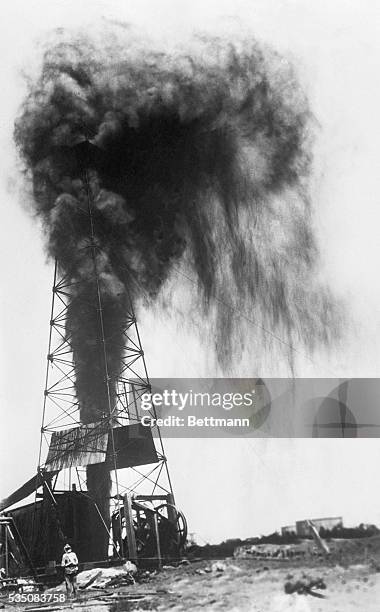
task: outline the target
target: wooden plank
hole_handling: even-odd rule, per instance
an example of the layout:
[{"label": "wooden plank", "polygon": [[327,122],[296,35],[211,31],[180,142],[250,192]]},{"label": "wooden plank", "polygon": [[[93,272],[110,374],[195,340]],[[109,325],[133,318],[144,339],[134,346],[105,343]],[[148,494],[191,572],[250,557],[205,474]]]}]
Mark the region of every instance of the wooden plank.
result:
[{"label": "wooden plank", "polygon": [[5,528],[5,565],[6,577],[10,576],[9,575],[9,560],[8,541],[8,525],[6,525]]},{"label": "wooden plank", "polygon": [[87,588],[95,582],[102,574],[102,570],[101,570],[98,572],[87,581],[84,585],[80,586],[79,585],[79,589],[83,590]]},{"label": "wooden plank", "polygon": [[[51,478],[39,473],[35,475],[5,499],[0,501],[0,511],[5,509],[24,499],[37,490],[43,483],[46,478]],[[53,476],[53,474],[57,474],[57,471],[50,475]]]},{"label": "wooden plank", "polygon": [[174,524],[176,524],[177,518],[177,512],[175,506],[175,502],[173,494],[169,493],[167,496],[167,501],[168,507],[167,512],[168,510],[168,519]]},{"label": "wooden plank", "polygon": [[157,514],[155,512],[153,516],[153,521],[152,521],[155,538],[156,545],[157,557],[158,568],[162,568],[162,561],[160,543],[159,537],[158,522]]},{"label": "wooden plank", "polygon": [[[132,500],[131,495],[127,493],[123,498],[124,506],[124,513],[125,519],[126,533],[128,545],[128,556],[130,561],[137,562],[137,549],[136,544],[135,533],[133,523],[132,504]],[[125,551],[121,551],[123,556],[124,556]]]},{"label": "wooden plank", "polygon": [[146,495],[140,494],[142,495],[137,495],[133,498],[136,500],[145,501],[156,501],[154,500],[161,501],[167,501],[168,497],[169,496],[165,494],[157,495]]}]

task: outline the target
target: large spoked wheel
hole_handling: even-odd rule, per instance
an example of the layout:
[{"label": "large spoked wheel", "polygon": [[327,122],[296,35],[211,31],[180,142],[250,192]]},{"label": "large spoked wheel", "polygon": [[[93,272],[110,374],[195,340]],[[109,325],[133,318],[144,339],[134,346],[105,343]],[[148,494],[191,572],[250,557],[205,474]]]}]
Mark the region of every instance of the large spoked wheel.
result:
[{"label": "large spoked wheel", "polygon": [[[147,561],[157,555],[157,545],[154,528],[154,522],[156,516],[157,522],[161,556],[169,560],[178,559],[183,552],[187,538],[187,524],[185,516],[172,504],[164,503],[154,508],[145,507],[141,504],[136,503],[132,509],[133,519],[133,526],[135,534],[137,552],[139,559]],[[112,524],[114,539],[118,542],[119,548],[125,553],[128,549],[128,543],[124,533],[120,534],[119,517],[119,513],[114,513],[112,520]],[[121,512],[122,523],[124,527],[124,510],[122,507]]]},{"label": "large spoked wheel", "polygon": [[155,510],[158,516],[159,530],[162,531],[166,531],[166,536],[169,536],[171,552],[174,552],[174,547],[179,555],[182,551],[186,543],[187,535],[187,522],[184,514],[173,505],[165,503],[156,507]]}]

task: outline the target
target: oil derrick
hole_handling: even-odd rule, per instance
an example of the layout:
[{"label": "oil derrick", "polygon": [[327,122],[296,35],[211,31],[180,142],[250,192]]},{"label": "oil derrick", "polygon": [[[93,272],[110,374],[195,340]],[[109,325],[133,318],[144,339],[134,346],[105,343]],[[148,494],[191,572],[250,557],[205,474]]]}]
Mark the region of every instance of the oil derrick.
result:
[{"label": "oil derrick", "polygon": [[[157,426],[147,427],[141,424],[140,398],[151,390],[135,314],[129,294],[110,279],[104,262],[107,257],[102,244],[102,235],[93,201],[99,191],[96,168],[100,151],[86,140],[64,153],[71,166],[75,161],[77,179],[81,185],[81,196],[75,216],[70,210],[70,218],[78,221],[82,234],[77,253],[70,255],[75,264],[75,271],[60,261],[55,262],[46,375],[37,475],[2,503],[0,509],[4,509],[35,490],[37,499],[33,505],[11,511],[21,531],[27,531],[25,538],[36,566],[45,566],[58,558],[65,542],[70,541],[81,561],[98,562],[110,558],[129,558],[144,564],[160,564],[162,558],[172,558],[179,555],[186,539],[186,520],[176,508],[162,440]],[[157,417],[153,405],[149,412],[144,410],[144,416]]]}]

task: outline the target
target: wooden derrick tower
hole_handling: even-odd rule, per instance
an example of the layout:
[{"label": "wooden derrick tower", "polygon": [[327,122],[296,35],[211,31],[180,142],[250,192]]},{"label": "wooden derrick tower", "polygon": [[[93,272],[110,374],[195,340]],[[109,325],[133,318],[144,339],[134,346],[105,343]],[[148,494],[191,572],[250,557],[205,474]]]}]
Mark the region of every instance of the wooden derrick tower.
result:
[{"label": "wooden derrick tower", "polygon": [[[59,558],[65,541],[70,542],[82,562],[98,562],[128,558],[142,564],[159,565],[162,559],[172,559],[180,555],[186,540],[186,520],[176,508],[170,476],[161,436],[158,426],[148,427],[141,425],[142,414],[140,404],[143,395],[150,392],[150,384],[135,314],[129,293],[124,304],[123,327],[118,334],[111,334],[105,320],[98,262],[102,247],[94,234],[94,213],[88,168],[91,149],[97,149],[86,140],[77,146],[76,157],[86,196],[86,210],[82,211],[88,224],[88,235],[85,246],[88,267],[93,266],[83,281],[63,270],[59,260],[55,262],[46,373],[37,474],[0,504],[0,510],[4,510],[35,492],[34,503],[7,512],[16,523],[35,566],[45,568]],[[89,359],[94,361],[93,378],[90,383],[98,409],[91,412],[91,406],[85,410],[78,396],[78,358],[69,321],[73,304],[96,321],[89,343]],[[117,372],[110,366],[109,354],[116,344],[121,358]],[[81,291],[80,282],[93,284],[93,299],[89,300]],[[153,405],[149,416],[156,417]]]}]

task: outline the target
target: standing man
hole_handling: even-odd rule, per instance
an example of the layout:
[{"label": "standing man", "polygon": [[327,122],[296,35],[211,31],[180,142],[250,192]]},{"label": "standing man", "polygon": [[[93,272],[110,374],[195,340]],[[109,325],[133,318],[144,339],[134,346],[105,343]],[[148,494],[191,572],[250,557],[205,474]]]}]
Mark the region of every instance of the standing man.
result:
[{"label": "standing man", "polygon": [[76,578],[78,571],[78,559],[76,555],[72,550],[70,545],[66,544],[64,547],[64,553],[62,559],[61,566],[64,568],[64,572],[66,587],[68,598],[70,598],[72,594],[76,598],[77,585]]}]

